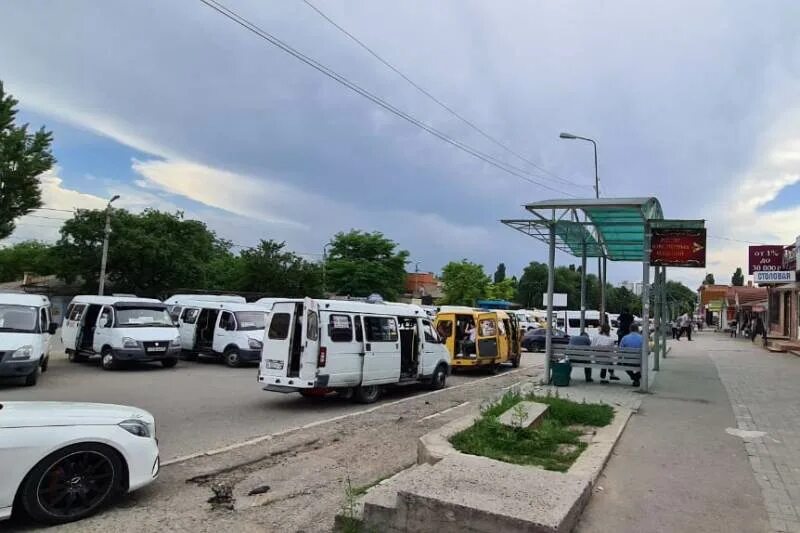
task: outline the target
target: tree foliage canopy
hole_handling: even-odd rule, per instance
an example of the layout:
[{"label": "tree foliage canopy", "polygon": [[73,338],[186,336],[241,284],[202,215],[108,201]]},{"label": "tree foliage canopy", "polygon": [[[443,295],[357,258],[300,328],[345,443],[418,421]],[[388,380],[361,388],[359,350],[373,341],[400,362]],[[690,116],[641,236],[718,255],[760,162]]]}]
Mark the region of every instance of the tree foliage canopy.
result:
[{"label": "tree foliage canopy", "polygon": [[490,283],[490,279],[485,273],[482,266],[465,260],[458,262],[449,262],[442,270],[442,279],[444,295],[442,303],[449,305],[457,305],[474,306],[477,300],[486,297]]},{"label": "tree foliage canopy", "polygon": [[378,292],[385,300],[393,300],[403,293],[406,273],[405,266],[409,253],[404,250],[397,250],[397,243],[387,238],[381,232],[366,232],[358,230],[352,230],[346,233],[342,232],[336,234],[332,239],[326,265],[327,271],[327,290],[343,295],[365,297]]},{"label": "tree foliage canopy", "polygon": [[38,177],[55,163],[55,159],[51,152],[52,133],[47,131],[43,127],[33,133],[29,133],[27,123],[20,126],[15,124],[17,100],[5,93],[2,82],[0,82],[0,239],[7,237],[15,230],[14,219],[42,206],[40,184]]},{"label": "tree foliage canopy", "polygon": [[257,247],[243,250],[238,259],[238,274],[239,278],[233,290],[262,293],[268,296],[301,297],[322,297],[322,286],[321,265],[309,262],[292,252],[285,250],[285,242],[278,242],[271,240],[261,240]]},{"label": "tree foliage canopy", "polygon": [[715,283],[715,279],[713,273],[707,273],[704,279],[703,284],[704,285],[714,285]]},{"label": "tree foliage canopy", "polygon": [[738,267],[732,276],[731,283],[734,286],[743,286],[745,279],[741,267]]},{"label": "tree foliage canopy", "polygon": [[26,272],[42,275],[48,275],[55,273],[55,262],[52,256],[51,246],[45,243],[34,241],[25,241],[5,248],[0,248],[0,282],[20,280]]}]

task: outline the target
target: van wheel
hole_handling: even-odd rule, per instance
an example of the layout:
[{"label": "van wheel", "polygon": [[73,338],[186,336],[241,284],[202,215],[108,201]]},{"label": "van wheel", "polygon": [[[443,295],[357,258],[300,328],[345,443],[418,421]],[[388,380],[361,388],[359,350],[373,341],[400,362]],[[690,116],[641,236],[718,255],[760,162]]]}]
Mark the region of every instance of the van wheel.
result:
[{"label": "van wheel", "polygon": [[240,355],[238,349],[234,348],[227,348],[223,354],[223,359],[226,365],[232,368],[235,368],[241,366],[241,360]]},{"label": "van wheel", "polygon": [[373,403],[379,398],[381,391],[380,387],[376,385],[372,386],[360,386],[355,389],[355,399],[358,403],[362,403],[366,404]]},{"label": "van wheel", "polygon": [[37,366],[32,373],[25,377],[24,386],[35,386],[38,380],[39,374],[39,367]]},{"label": "van wheel", "polygon": [[107,347],[102,350],[101,355],[101,365],[104,370],[113,370],[117,368],[117,362],[110,348]]},{"label": "van wheel", "polygon": [[44,357],[41,364],[41,372],[43,373],[47,371],[49,363],[49,356],[45,357]]},{"label": "van wheel", "polygon": [[430,388],[434,390],[439,390],[445,388],[446,384],[447,369],[445,365],[441,364],[436,369],[431,379]]},{"label": "van wheel", "polygon": [[176,357],[172,357],[174,358],[170,358],[162,359],[161,362],[164,368],[171,368],[176,366],[178,362],[178,358]]}]

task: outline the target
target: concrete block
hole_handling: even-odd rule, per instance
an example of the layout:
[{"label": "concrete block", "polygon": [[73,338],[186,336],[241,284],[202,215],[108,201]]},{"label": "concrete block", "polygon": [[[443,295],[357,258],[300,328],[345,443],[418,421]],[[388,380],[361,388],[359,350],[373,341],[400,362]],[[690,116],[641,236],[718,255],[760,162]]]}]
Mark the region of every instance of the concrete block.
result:
[{"label": "concrete block", "polygon": [[476,532],[566,533],[572,530],[590,495],[588,479],[526,466],[514,465],[485,458],[460,454],[451,454],[440,461],[427,472],[427,482],[415,487],[398,486],[396,526],[403,531],[446,533]]},{"label": "concrete block", "polygon": [[586,448],[578,457],[568,470],[569,474],[588,479],[593,486],[610,458],[616,444],[620,438],[632,414],[630,409],[617,407],[612,421],[608,426],[597,428]]},{"label": "concrete block", "polygon": [[448,423],[443,426],[428,433],[419,438],[417,446],[417,464],[434,464],[441,460],[446,456],[457,452],[449,441],[452,436],[472,426],[476,419],[480,417],[479,411],[454,420]]},{"label": "concrete block", "polygon": [[[531,401],[522,401],[515,406],[503,413],[498,420],[501,424],[514,427],[526,427],[536,426],[540,424],[549,407],[549,405]],[[520,420],[516,413],[520,409],[524,410],[525,416]]]}]

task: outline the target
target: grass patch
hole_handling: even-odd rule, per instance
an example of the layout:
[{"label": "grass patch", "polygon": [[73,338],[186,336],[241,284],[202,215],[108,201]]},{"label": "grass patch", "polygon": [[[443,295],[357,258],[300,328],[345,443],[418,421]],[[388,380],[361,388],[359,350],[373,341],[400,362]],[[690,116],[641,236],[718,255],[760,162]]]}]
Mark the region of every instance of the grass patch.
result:
[{"label": "grass patch", "polygon": [[[581,433],[568,427],[574,425],[581,425],[602,427],[610,424],[614,414],[610,405],[579,403],[553,396],[522,395],[509,392],[495,403],[485,408],[480,418],[469,428],[453,436],[451,442],[455,448],[464,453],[483,456],[515,464],[534,465],[553,471],[566,471],[585,448],[586,444],[579,439]],[[547,416],[537,428],[510,427],[500,423],[497,418],[506,411],[512,408],[522,400],[534,401],[549,404]]]}]

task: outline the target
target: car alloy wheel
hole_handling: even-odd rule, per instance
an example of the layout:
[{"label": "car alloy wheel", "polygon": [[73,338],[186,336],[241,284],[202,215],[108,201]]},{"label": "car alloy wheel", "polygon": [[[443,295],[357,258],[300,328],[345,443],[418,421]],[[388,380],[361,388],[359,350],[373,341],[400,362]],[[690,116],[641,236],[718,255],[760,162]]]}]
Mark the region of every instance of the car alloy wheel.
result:
[{"label": "car alloy wheel", "polygon": [[227,366],[235,368],[241,366],[241,361],[240,356],[238,350],[234,349],[229,349],[231,350],[226,351],[224,355],[224,360]]},{"label": "car alloy wheel", "polygon": [[53,524],[68,522],[82,518],[90,514],[114,496],[119,488],[119,476],[122,471],[122,463],[114,451],[103,445],[87,444],[77,444],[55,452],[40,462],[31,472],[22,489],[21,498],[27,512],[37,521]]},{"label": "car alloy wheel", "polygon": [[116,363],[113,354],[109,352],[102,354],[102,367],[107,370],[111,370],[116,367]]}]

